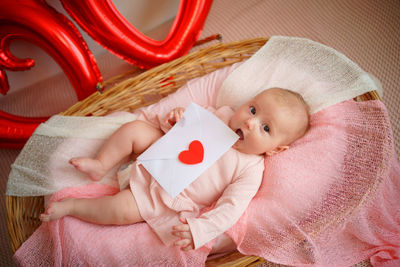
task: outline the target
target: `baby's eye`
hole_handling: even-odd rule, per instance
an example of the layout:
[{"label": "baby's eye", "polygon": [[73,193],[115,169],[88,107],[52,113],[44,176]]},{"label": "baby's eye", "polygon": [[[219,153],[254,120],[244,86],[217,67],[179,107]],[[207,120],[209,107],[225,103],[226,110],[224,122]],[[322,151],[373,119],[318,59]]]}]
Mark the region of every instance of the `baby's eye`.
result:
[{"label": "baby's eye", "polygon": [[264,125],[263,128],[264,131],[268,133],[270,130],[268,126],[266,125]]},{"label": "baby's eye", "polygon": [[250,111],[254,116],[256,113],[256,108],[252,106],[250,106]]}]

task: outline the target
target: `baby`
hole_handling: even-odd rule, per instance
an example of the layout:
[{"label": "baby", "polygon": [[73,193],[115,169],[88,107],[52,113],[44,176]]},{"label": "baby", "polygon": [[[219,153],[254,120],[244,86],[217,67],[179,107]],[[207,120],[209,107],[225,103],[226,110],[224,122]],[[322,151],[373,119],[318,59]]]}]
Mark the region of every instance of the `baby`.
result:
[{"label": "baby", "polygon": [[[304,135],[308,129],[309,121],[308,108],[301,96],[289,90],[278,88],[272,88],[262,92],[235,111],[228,107],[220,107],[214,114],[224,121],[239,137],[236,143],[219,159],[175,198],[171,198],[140,164],[136,162],[131,165],[128,171],[130,176],[130,187],[114,195],[91,199],[67,199],[51,203],[41,217],[42,221],[56,220],[64,216],[73,216],[92,223],[122,225],[146,221],[166,245],[176,245],[184,250],[197,249],[232,227],[244,212],[251,200],[258,190],[261,183],[264,166],[264,155],[270,156],[288,149],[290,144]],[[69,161],[77,169],[87,174],[93,180],[98,181],[114,166],[127,156],[141,153],[164,134],[161,130],[141,120],[137,120],[123,125],[108,139],[95,158],[74,158]],[[182,117],[184,108],[175,108],[166,117],[162,123],[172,125]]]}]

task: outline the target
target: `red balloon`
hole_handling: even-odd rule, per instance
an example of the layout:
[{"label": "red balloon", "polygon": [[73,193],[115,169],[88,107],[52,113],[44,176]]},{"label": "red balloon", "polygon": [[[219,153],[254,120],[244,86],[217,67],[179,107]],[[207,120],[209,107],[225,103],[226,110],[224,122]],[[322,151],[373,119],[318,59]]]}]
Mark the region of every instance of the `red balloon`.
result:
[{"label": "red balloon", "polygon": [[9,89],[8,80],[7,76],[5,71],[0,67],[0,93],[4,95],[8,92]]},{"label": "red balloon", "polygon": [[28,118],[14,115],[4,112],[0,110],[0,147],[5,148],[14,148],[12,149],[22,148],[33,132],[41,122],[47,120],[47,118]]},{"label": "red balloon", "polygon": [[[15,71],[26,70],[34,66],[34,59],[20,59],[12,55],[10,51],[10,43],[16,39],[23,39],[32,42],[41,48],[51,56],[60,66],[66,74],[70,81],[79,101],[94,93],[102,80],[101,76],[94,57],[88,48],[85,42],[76,28],[66,17],[51,7],[43,0],[0,0],[0,92],[4,94],[10,89],[4,69]],[[21,147],[39,123],[45,120],[45,118],[25,118],[1,112],[0,113],[0,147]]]},{"label": "red balloon", "polygon": [[158,41],[151,39],[144,35],[130,24],[117,10],[111,0],[102,0],[104,1],[92,0],[79,1],[73,0],[61,0],[64,8],[70,15],[94,40],[107,49],[128,62],[144,68],[152,67],[169,61],[185,54],[189,51],[199,37],[206,18],[213,0],[181,0],[179,8],[173,26],[164,41]]}]

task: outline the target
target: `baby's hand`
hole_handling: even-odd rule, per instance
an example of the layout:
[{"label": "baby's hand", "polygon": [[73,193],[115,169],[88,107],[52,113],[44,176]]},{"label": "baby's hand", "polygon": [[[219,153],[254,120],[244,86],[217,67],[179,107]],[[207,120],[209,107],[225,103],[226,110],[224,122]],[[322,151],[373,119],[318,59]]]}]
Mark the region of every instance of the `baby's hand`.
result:
[{"label": "baby's hand", "polygon": [[179,121],[182,117],[185,110],[184,108],[180,107],[173,109],[167,116],[166,115],[165,122],[170,124],[172,126]]},{"label": "baby's hand", "polygon": [[186,251],[194,249],[193,238],[190,230],[190,226],[187,223],[186,219],[184,219],[180,218],[180,220],[183,224],[175,226],[173,226],[173,229],[172,234],[177,237],[179,237],[180,238],[176,241],[174,243],[175,246],[179,246],[184,251]]}]

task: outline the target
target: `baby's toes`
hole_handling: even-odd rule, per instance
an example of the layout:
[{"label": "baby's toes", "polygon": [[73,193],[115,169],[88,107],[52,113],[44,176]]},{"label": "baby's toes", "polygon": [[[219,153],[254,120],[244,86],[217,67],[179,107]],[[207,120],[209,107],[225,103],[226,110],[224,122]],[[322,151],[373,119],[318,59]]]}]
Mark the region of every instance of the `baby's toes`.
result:
[{"label": "baby's toes", "polygon": [[71,158],[69,161],[69,163],[75,167],[78,167],[79,165],[79,161],[80,163],[79,158]]}]

